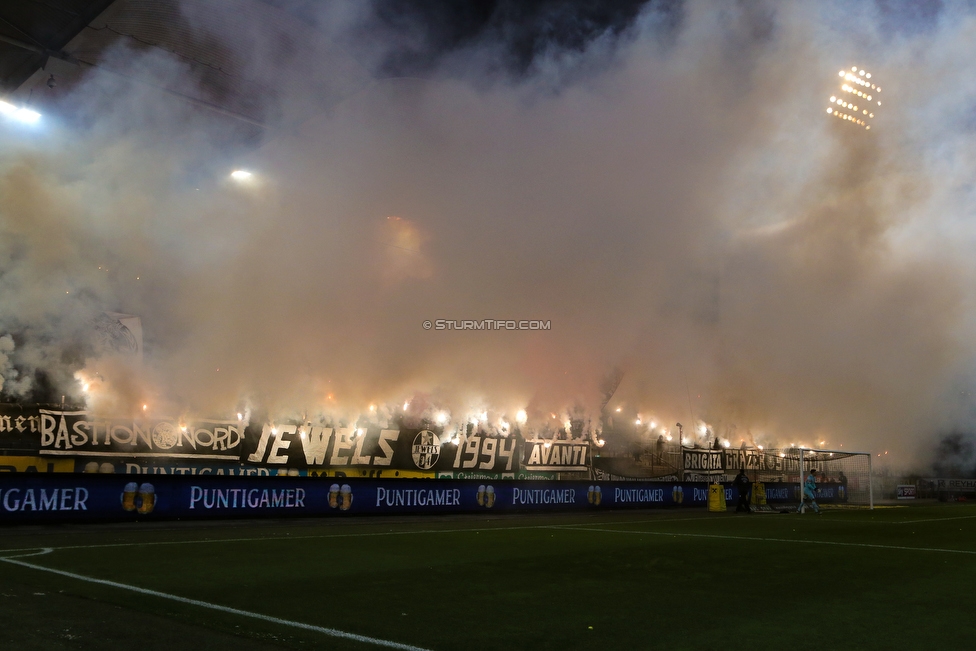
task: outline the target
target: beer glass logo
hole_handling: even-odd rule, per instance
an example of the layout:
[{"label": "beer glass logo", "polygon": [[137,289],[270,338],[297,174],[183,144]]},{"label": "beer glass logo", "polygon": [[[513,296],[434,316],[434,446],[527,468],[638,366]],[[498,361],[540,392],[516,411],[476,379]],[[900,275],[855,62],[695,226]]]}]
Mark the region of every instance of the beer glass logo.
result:
[{"label": "beer glass logo", "polygon": [[134,511],[144,515],[152,512],[155,506],[155,490],[153,485],[149,483],[144,483],[139,485],[135,482],[130,482],[125,485],[121,498],[121,501],[123,509],[130,512]]},{"label": "beer glass logo", "polygon": [[144,483],[139,487],[139,491],[137,497],[138,504],[137,509],[138,513],[143,514],[147,514],[153,511],[155,504],[155,493],[154,486],[149,483]]},{"label": "beer glass logo", "polygon": [[438,461],[440,454],[440,442],[436,434],[429,430],[423,430],[417,434],[413,442],[411,450],[413,460],[417,468],[421,470],[430,470]]},{"label": "beer glass logo", "polygon": [[596,485],[592,485],[588,487],[587,498],[588,502],[593,505],[597,506],[601,504],[602,500],[602,490],[600,486]]},{"label": "beer glass logo", "polygon": [[672,491],[672,495],[673,501],[677,504],[683,503],[683,488],[680,486],[674,486]]},{"label": "beer glass logo", "polygon": [[137,509],[135,502],[138,486],[137,482],[130,482],[125,485],[122,495],[122,506],[125,511],[133,511]]},{"label": "beer glass logo", "polygon": [[487,508],[493,508],[496,499],[494,486],[489,485],[479,485],[477,493],[477,504],[482,507]]},{"label": "beer glass logo", "polygon": [[351,508],[353,501],[352,487],[348,484],[339,485],[338,483],[334,483],[329,487],[328,501],[329,507],[333,509],[337,508],[342,511],[346,511]]},{"label": "beer glass logo", "polygon": [[172,423],[166,422],[161,422],[153,429],[152,436],[152,440],[155,446],[160,449],[167,449],[171,448],[177,444],[179,440],[179,435],[176,428]]}]

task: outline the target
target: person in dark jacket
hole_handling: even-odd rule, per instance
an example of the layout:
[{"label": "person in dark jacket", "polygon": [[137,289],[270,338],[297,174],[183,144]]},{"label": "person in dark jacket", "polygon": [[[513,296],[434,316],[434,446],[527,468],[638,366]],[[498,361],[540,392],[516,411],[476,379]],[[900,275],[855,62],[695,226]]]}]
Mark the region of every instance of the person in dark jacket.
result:
[{"label": "person in dark jacket", "polygon": [[738,489],[738,499],[736,512],[743,512],[750,513],[751,511],[749,504],[749,500],[752,487],[752,483],[746,474],[744,469],[740,469],[739,474],[734,478],[733,485]]}]

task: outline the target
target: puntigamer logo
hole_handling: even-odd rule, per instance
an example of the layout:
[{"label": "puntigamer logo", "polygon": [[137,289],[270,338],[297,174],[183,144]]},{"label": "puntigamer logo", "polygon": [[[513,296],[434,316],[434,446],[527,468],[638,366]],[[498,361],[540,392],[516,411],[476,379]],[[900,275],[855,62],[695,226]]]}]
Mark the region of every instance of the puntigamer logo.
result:
[{"label": "puntigamer logo", "polygon": [[47,489],[14,487],[0,490],[0,505],[4,511],[11,512],[42,511],[87,511],[88,490],[83,487]]},{"label": "puntigamer logo", "polygon": [[434,467],[438,460],[440,455],[440,442],[436,434],[429,430],[423,430],[416,435],[411,448],[412,459],[417,468],[421,470],[429,470]]}]

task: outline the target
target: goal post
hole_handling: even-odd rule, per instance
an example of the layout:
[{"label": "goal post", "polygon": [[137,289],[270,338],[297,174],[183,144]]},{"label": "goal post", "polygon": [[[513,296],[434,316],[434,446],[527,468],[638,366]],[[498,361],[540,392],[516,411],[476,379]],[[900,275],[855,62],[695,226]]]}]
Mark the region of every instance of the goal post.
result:
[{"label": "goal post", "polygon": [[803,485],[807,475],[812,468],[817,470],[818,493],[823,497],[822,502],[829,505],[855,505],[873,509],[872,455],[868,452],[857,452],[838,450],[799,448],[799,498],[802,503]]}]

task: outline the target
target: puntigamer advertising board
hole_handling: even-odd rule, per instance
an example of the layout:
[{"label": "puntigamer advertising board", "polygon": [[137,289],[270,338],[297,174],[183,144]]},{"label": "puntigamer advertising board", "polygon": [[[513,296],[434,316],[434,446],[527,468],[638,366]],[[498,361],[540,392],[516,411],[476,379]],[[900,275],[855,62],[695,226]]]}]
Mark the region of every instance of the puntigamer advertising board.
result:
[{"label": "puntigamer advertising board", "polygon": [[[585,482],[567,481],[506,481],[492,482],[444,479],[371,480],[300,477],[132,476],[71,474],[0,474],[0,522],[161,519],[184,519],[238,517],[338,516],[360,514],[473,513],[531,511],[575,511],[607,509],[704,506],[707,502],[708,483]],[[792,500],[792,491],[766,490],[770,502]],[[732,486],[725,487],[727,501],[733,502],[738,495]],[[831,502],[837,497],[825,493],[817,497],[822,501]]]}]

